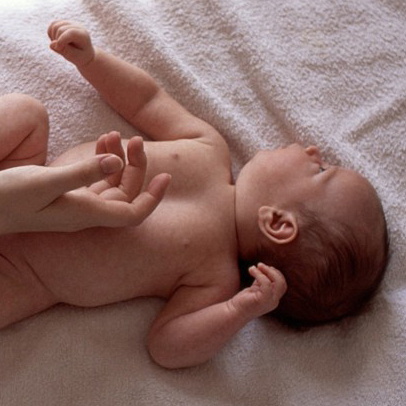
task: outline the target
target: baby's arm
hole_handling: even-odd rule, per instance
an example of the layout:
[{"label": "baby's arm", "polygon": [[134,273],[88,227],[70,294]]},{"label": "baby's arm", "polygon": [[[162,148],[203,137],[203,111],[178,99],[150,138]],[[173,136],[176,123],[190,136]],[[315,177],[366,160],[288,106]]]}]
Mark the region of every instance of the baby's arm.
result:
[{"label": "baby's arm", "polygon": [[250,267],[250,272],[255,279],[252,286],[240,292],[230,299],[219,303],[214,303],[223,299],[224,293],[217,287],[180,287],[154,323],[149,336],[148,345],[150,353],[156,362],[167,368],[176,368],[192,366],[203,363],[209,359],[239,330],[251,320],[275,309],[286,290],[286,283],[282,274],[278,270],[259,263],[258,267]]},{"label": "baby's arm", "polygon": [[143,70],[101,50],[92,46],[89,34],[84,28],[64,21],[59,21],[51,24],[48,30],[48,35],[52,41],[50,45],[51,49],[65,57],[69,61],[75,64],[80,72],[115,110],[134,126],[153,139],[158,140],[171,140],[183,138],[199,138],[202,134],[213,133],[219,134],[211,126],[191,114],[159,87],[152,77]]}]

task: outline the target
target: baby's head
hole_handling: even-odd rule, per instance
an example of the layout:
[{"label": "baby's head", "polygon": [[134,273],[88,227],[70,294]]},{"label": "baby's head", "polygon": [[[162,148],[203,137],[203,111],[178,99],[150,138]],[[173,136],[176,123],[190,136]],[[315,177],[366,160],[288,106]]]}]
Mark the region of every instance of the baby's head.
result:
[{"label": "baby's head", "polygon": [[274,313],[287,321],[297,324],[317,324],[341,318],[359,310],[375,292],[383,276],[388,256],[388,240],[385,219],[379,199],[372,185],[358,173],[338,166],[329,166],[322,160],[317,147],[303,148],[296,143],[287,148],[270,151],[261,151],[243,168],[236,181],[236,211],[240,253],[243,259],[249,261],[261,261],[277,268],[283,273],[287,281],[288,289],[279,306]]}]

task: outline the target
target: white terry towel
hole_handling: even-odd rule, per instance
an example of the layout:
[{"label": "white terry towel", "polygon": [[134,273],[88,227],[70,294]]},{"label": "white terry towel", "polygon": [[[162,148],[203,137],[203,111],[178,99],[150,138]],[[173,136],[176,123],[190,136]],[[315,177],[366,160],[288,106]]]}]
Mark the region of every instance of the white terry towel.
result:
[{"label": "white terry towel", "polygon": [[406,287],[405,264],[406,202],[405,171],[406,107],[406,3],[401,0],[209,0],[106,0],[0,0],[0,93],[23,92],[33,95],[46,104],[51,117],[50,160],[77,143],[91,140],[114,128],[128,138],[136,131],[107,106],[71,65],[48,49],[47,28],[52,20],[63,18],[81,23],[89,29],[95,44],[146,69],[178,100],[194,113],[214,125],[228,141],[232,152],[234,173],[259,148],[272,148],[294,142],[319,145],[330,162],[346,165],[361,172],[373,182],[382,198],[391,232],[392,258],[382,289],[366,313],[352,320],[299,333],[264,319],[256,320],[248,325],[210,362],[200,367],[178,371],[166,371],[151,362],[145,348],[145,339],[150,323],[163,303],[155,299],[140,299],[95,309],[83,309],[61,306],[0,331],[0,402],[1,406],[144,405],[242,406],[297,405],[393,405],[400,406],[406,403]]}]

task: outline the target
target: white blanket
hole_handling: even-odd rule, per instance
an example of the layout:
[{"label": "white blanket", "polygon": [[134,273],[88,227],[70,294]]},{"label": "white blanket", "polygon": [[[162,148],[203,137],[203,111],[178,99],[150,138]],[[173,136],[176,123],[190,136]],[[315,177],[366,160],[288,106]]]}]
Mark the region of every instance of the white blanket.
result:
[{"label": "white blanket", "polygon": [[257,148],[272,148],[294,142],[319,145],[330,162],[343,164],[360,171],[372,181],[382,198],[390,230],[392,257],[381,290],[366,313],[352,320],[299,333],[266,319],[255,320],[238,333],[212,361],[200,367],[176,371],[163,370],[151,361],[145,349],[145,338],[151,322],[163,303],[156,299],[139,299],[95,309],[82,309],[62,305],[0,331],[0,406],[7,406],[208,405],[260,405],[406,405],[406,277],[405,273],[406,201],[405,167],[406,137],[406,3],[402,0],[108,0],[0,0],[0,94],[23,91],[41,100],[49,110],[51,127],[49,160],[79,142],[92,140],[108,130],[117,129],[126,137],[134,135],[134,129],[107,106],[71,65],[48,49],[47,27],[52,20],[63,18],[81,23],[89,29],[95,44],[146,69],[178,100],[196,114],[214,125],[230,143],[235,174]]}]

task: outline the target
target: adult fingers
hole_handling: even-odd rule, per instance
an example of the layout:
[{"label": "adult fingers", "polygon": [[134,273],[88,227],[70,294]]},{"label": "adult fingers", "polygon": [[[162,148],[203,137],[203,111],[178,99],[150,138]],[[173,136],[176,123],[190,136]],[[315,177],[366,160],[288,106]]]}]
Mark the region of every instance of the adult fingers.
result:
[{"label": "adult fingers", "polygon": [[[121,143],[121,138],[120,133],[116,131],[109,132],[111,133],[101,135],[96,143],[95,154],[104,154],[108,153],[113,154],[119,156],[125,163],[125,153]],[[110,196],[114,188],[120,184],[122,174],[122,170],[109,176],[101,181],[91,185],[90,190],[97,194],[101,194],[106,191],[110,190],[108,193]],[[128,201],[126,198],[122,198],[118,200]],[[116,200],[113,195],[111,200]],[[120,195],[124,195],[124,193],[120,193]]]},{"label": "adult fingers", "polygon": [[[100,196],[107,200],[119,200],[127,202],[133,201],[139,194],[143,187],[147,163],[147,159],[143,149],[143,141],[141,137],[133,137],[128,143],[127,151],[128,163],[120,174],[119,181],[112,182],[113,178],[117,178],[116,174],[108,178],[108,181],[112,187],[102,189],[103,183],[92,185],[91,190],[100,194]],[[119,153],[119,152],[109,148],[109,152]]]},{"label": "adult fingers", "polygon": [[171,180],[171,175],[163,173],[154,177],[145,191],[140,194],[130,203],[120,201],[110,200],[105,202],[101,219],[103,223],[97,225],[102,225],[110,227],[130,226],[131,225],[135,226],[140,224],[152,213],[162,200],[169,185]]},{"label": "adult fingers", "polygon": [[124,169],[121,178],[119,188],[126,194],[128,201],[132,201],[140,192],[144,183],[147,164],[147,158],[143,148],[143,141],[141,137],[134,137],[128,142],[127,151],[128,164]]},{"label": "adult fingers", "polygon": [[55,167],[48,167],[41,178],[38,182],[37,186],[52,200],[68,191],[92,184],[110,175],[119,171],[123,168],[124,163],[118,156],[111,154],[97,155],[91,158],[85,159],[70,165]]}]

